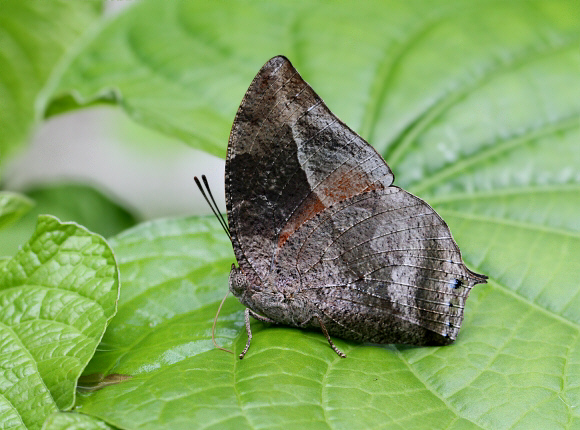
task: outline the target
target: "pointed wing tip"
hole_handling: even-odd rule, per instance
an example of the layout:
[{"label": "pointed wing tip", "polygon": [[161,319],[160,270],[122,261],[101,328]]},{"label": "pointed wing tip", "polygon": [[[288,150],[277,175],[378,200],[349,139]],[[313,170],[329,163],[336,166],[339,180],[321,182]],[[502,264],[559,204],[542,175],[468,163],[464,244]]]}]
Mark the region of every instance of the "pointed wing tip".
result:
[{"label": "pointed wing tip", "polygon": [[[278,55],[269,59],[261,68],[254,79],[253,83],[260,78],[265,78],[270,76],[274,76],[282,74],[292,74],[297,72],[294,67],[287,57],[282,55]],[[252,86],[250,84],[250,89]]]},{"label": "pointed wing tip", "polygon": [[483,274],[479,274],[468,269],[469,271],[470,276],[473,280],[474,281],[473,285],[482,284],[488,283],[487,282],[488,276]]},{"label": "pointed wing tip", "polygon": [[271,59],[266,62],[262,68],[262,70],[267,69],[275,68],[279,68],[283,66],[285,64],[290,65],[288,66],[293,67],[291,62],[290,61],[286,56],[282,55],[278,55],[271,58]]},{"label": "pointed wing tip", "polygon": [[275,62],[286,62],[290,63],[290,62],[286,56],[282,55],[277,55],[273,57],[266,63]]}]

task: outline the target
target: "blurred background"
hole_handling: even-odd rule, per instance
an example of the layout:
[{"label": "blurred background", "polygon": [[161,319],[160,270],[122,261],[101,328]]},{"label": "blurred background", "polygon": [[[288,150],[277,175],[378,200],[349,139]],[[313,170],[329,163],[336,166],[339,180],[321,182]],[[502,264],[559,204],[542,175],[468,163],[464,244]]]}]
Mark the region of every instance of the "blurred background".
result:
[{"label": "blurred background", "polygon": [[5,189],[24,192],[41,185],[71,182],[89,184],[114,200],[122,202],[142,220],[177,215],[211,213],[193,181],[195,175],[207,174],[218,204],[224,203],[224,174],[225,160],[187,146],[182,142],[141,126],[127,117],[120,108],[101,106],[87,108],[51,117],[35,131],[31,143],[5,167],[4,181]]},{"label": "blurred background", "polygon": [[[181,141],[140,125],[128,117],[120,107],[104,106],[93,106],[50,117],[33,132],[30,142],[4,166],[2,178],[5,190],[26,192],[48,184],[85,183],[102,192],[108,197],[124,205],[141,220],[170,216],[192,214],[206,214],[211,212],[192,181],[195,175],[207,174],[218,204],[224,203],[224,173],[225,161],[208,153],[191,148]],[[109,19],[142,1],[137,0],[104,2],[104,13]]]}]

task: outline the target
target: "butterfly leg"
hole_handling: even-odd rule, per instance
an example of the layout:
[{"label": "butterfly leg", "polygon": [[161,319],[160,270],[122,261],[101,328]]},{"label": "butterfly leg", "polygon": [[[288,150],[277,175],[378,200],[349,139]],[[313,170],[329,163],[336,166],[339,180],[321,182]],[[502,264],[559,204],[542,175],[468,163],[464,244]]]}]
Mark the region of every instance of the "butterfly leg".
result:
[{"label": "butterfly leg", "polygon": [[346,358],[346,355],[339,349],[335,346],[330,337],[327,330],[322,321],[320,317],[316,315],[316,319],[317,318],[322,331],[324,335],[329,343],[331,347],[340,357],[345,358]]},{"label": "butterfly leg", "polygon": [[247,340],[245,348],[239,356],[239,359],[243,359],[243,358],[247,352],[250,346],[252,335],[250,324],[250,309],[246,307],[245,312],[245,322],[247,334]]},{"label": "butterfly leg", "polygon": [[245,348],[239,356],[240,359],[244,359],[243,358],[249,349],[252,337],[250,322],[249,316],[251,316],[256,319],[263,322],[270,323],[276,323],[276,321],[258,314],[249,308],[245,308],[245,322],[247,334],[248,339]]}]

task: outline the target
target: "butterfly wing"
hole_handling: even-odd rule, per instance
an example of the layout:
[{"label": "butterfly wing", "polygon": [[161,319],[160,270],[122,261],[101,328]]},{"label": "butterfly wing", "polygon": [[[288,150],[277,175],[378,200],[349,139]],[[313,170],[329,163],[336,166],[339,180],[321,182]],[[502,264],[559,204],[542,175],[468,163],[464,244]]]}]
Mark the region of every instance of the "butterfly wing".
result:
[{"label": "butterfly wing", "polygon": [[397,187],[372,191],[343,200],[305,223],[285,243],[278,259],[278,284],[287,279],[299,280],[294,297],[315,305],[329,332],[340,337],[379,343],[432,344],[448,344],[456,338],[463,318],[463,308],[470,290],[475,284],[485,282],[486,276],[476,274],[467,269],[462,260],[460,252],[446,224],[427,203]]},{"label": "butterfly wing", "polygon": [[365,191],[386,188],[393,182],[393,174],[377,152],[332,113],[286,58],[278,56],[266,63],[252,82],[238,110],[231,132],[226,163],[226,196],[229,227],[237,260],[248,279],[259,285],[272,269],[278,251],[289,237],[305,222],[335,203]]}]

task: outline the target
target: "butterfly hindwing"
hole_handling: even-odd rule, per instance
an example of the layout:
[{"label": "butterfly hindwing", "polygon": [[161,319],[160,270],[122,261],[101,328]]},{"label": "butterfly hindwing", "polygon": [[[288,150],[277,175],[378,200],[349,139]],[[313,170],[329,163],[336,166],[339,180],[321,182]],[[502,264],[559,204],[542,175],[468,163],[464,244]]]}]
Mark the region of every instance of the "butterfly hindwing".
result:
[{"label": "butterfly hindwing", "polygon": [[470,272],[462,262],[461,255],[446,224],[428,204],[397,187],[367,192],[342,201],[303,224],[282,248],[277,263],[281,268],[278,277],[299,279],[294,296],[316,304],[330,333],[346,338],[382,343],[443,344],[452,342],[456,337],[463,318],[463,308],[471,287],[485,279]]},{"label": "butterfly hindwing", "polygon": [[300,76],[285,57],[274,57],[261,69],[248,90],[237,113],[231,132],[226,165],[226,190],[229,226],[238,263],[253,282],[259,284],[271,270],[277,251],[292,234],[306,221],[335,203],[367,190],[387,188],[392,182],[393,176],[388,166],[376,151],[335,116],[312,89]]}]

